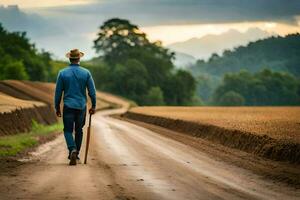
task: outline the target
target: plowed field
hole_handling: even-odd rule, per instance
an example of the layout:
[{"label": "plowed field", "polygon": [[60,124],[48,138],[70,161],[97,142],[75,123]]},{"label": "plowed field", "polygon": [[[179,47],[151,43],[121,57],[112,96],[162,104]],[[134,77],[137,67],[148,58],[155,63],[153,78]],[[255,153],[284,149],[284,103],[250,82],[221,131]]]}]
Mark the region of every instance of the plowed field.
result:
[{"label": "plowed field", "polygon": [[184,120],[204,124],[210,124],[229,129],[245,131],[261,135],[265,134],[273,138],[291,140],[300,143],[300,107],[135,107],[130,110],[130,112],[176,119]]},{"label": "plowed field", "polygon": [[293,163],[300,163],[300,107],[207,107],[135,107],[123,115],[123,117],[156,125],[176,131],[211,141],[218,144],[237,149],[277,161],[287,161]]}]

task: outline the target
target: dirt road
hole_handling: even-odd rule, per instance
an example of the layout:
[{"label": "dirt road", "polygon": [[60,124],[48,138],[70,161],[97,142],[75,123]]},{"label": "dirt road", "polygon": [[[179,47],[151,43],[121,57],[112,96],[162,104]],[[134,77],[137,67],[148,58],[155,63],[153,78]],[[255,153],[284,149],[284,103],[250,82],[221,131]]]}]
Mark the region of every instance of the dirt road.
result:
[{"label": "dirt road", "polygon": [[88,165],[68,166],[64,139],[62,135],[55,140],[37,149],[24,166],[14,173],[4,176],[0,176],[1,180],[0,187],[0,199],[83,199],[87,200],[100,199],[126,200],[131,199],[176,199],[180,200],[191,199],[299,199],[300,191],[271,183],[266,181],[246,170],[215,160],[210,156],[193,148],[136,125],[106,116],[112,111],[108,111],[95,114],[93,118],[93,125],[89,156]]}]

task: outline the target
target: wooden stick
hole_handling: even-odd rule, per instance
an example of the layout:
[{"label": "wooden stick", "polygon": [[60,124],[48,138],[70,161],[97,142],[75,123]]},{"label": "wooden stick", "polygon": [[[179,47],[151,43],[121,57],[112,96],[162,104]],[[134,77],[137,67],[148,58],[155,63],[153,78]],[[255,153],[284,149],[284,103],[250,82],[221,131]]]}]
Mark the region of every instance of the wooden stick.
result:
[{"label": "wooden stick", "polygon": [[90,138],[91,124],[91,116],[92,116],[90,113],[89,118],[89,123],[87,133],[86,149],[85,153],[84,164],[87,164],[87,159],[89,146]]}]

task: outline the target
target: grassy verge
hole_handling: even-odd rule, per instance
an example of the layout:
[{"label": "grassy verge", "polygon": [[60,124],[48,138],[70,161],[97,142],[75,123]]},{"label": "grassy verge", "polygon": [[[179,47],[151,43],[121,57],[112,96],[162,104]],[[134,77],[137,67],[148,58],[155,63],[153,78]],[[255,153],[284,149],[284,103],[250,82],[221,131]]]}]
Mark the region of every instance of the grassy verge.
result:
[{"label": "grassy verge", "polygon": [[28,148],[33,147],[39,144],[40,138],[43,137],[50,135],[52,133],[57,132],[61,130],[63,126],[62,123],[58,123],[51,125],[43,125],[36,123],[38,122],[33,121],[31,131],[27,133],[21,133],[14,135],[0,137],[0,157],[13,156],[15,156]]}]

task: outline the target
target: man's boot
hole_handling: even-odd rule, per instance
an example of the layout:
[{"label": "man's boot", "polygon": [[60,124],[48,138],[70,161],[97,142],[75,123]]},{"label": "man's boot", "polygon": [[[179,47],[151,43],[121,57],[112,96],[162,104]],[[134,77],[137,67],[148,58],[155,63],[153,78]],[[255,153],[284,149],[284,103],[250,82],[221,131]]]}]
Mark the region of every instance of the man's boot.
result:
[{"label": "man's boot", "polygon": [[77,151],[76,150],[72,150],[70,154],[70,160],[69,165],[76,165],[77,163],[76,158],[77,160]]}]

